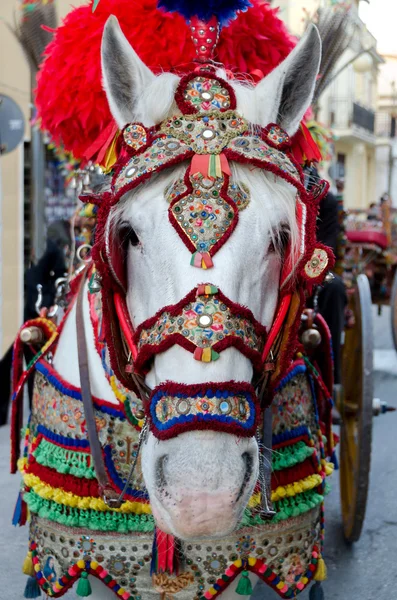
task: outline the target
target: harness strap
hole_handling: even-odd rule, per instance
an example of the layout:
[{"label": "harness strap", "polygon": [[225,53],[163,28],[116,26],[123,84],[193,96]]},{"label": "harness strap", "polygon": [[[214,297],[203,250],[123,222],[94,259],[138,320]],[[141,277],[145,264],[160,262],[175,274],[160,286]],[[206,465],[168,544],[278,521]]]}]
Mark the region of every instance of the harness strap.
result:
[{"label": "harness strap", "polygon": [[102,449],[99,441],[95,418],[91,391],[88,358],[88,354],[83,311],[83,306],[84,292],[87,270],[86,268],[81,281],[77,299],[76,310],[76,324],[78,348],[78,361],[80,381],[81,393],[84,409],[88,436],[90,445],[90,449],[99,485],[102,490],[102,494],[109,485],[109,481],[102,454]]},{"label": "harness strap", "polygon": [[78,294],[76,306],[76,321],[78,352],[78,359],[81,393],[84,409],[88,438],[90,446],[90,450],[98,483],[104,502],[111,508],[119,508],[123,502],[124,497],[131,480],[136,467],[140,450],[146,435],[146,424],[142,427],[139,439],[138,449],[135,457],[133,461],[123,489],[120,494],[114,489],[107,472],[103,457],[102,450],[97,430],[91,390],[88,358],[87,339],[86,341],[83,309],[84,291],[86,278],[89,268],[86,268],[83,274]]}]

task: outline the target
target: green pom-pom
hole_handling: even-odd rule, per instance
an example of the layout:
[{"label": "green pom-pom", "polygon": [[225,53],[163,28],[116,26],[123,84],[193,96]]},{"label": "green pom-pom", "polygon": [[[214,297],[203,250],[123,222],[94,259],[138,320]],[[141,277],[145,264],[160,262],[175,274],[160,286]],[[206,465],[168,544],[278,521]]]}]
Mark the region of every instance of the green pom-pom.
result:
[{"label": "green pom-pom", "polygon": [[239,595],[246,596],[250,596],[253,592],[253,590],[248,571],[244,570],[242,573],[236,589],[236,593]]},{"label": "green pom-pom", "polygon": [[24,593],[24,598],[31,599],[37,598],[41,596],[41,593],[39,585],[35,577],[29,577],[27,581]]},{"label": "green pom-pom", "polygon": [[88,574],[85,570],[81,574],[78,584],[76,592],[78,596],[83,597],[87,597],[91,595],[92,591],[90,583],[88,579]]}]

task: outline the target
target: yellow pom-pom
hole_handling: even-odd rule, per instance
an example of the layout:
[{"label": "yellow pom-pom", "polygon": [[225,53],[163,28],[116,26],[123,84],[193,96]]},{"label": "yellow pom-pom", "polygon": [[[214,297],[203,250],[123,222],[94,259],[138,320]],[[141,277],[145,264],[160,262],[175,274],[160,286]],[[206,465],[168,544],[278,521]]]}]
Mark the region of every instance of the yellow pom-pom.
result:
[{"label": "yellow pom-pom", "polygon": [[314,576],[314,580],[319,581],[323,581],[327,579],[327,570],[326,565],[324,559],[320,557],[317,564],[317,568]]},{"label": "yellow pom-pom", "polygon": [[35,572],[34,567],[32,560],[32,553],[33,552],[29,551],[23,563],[22,570],[23,574],[27,575],[28,576],[33,577],[35,576]]},{"label": "yellow pom-pom", "polygon": [[256,566],[255,565],[257,561],[258,560],[254,557],[249,556],[248,558],[248,562],[249,566],[254,567],[252,566]]},{"label": "yellow pom-pom", "polygon": [[77,562],[77,566],[81,569],[85,569],[85,562],[84,560],[80,560]]}]

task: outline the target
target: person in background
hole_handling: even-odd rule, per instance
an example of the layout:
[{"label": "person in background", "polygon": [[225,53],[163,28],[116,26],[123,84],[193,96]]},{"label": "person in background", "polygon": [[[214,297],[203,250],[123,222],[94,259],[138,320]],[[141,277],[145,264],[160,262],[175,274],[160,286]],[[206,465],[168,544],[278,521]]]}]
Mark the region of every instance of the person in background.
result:
[{"label": "person in background", "polygon": [[[345,286],[340,276],[334,274],[334,278],[330,283],[324,284],[321,288],[318,298],[318,303],[319,311],[327,323],[331,334],[334,358],[334,384],[341,384],[341,349],[342,335],[345,325],[345,313],[347,305],[347,296]],[[338,199],[333,193],[328,192],[320,203],[317,221],[317,239],[324,244],[332,249],[337,257],[338,240],[340,229],[338,206]],[[308,189],[319,180],[319,176],[316,166],[311,166],[307,180],[307,185]],[[337,188],[339,196],[343,191],[343,182],[339,179]]]},{"label": "person in background", "polygon": [[[37,285],[42,284],[42,291],[41,316],[46,316],[48,310],[54,303],[56,291],[55,283],[57,279],[66,275],[67,269],[67,259],[71,245],[70,223],[66,221],[57,221],[48,226],[46,250],[36,265],[31,266],[25,273],[24,283],[25,287],[24,321],[38,317],[36,306],[38,296]],[[7,421],[9,401],[11,394],[11,377],[13,344],[0,361],[0,379],[1,383],[0,396],[0,426],[5,425]],[[27,345],[25,351],[25,358],[27,362],[34,356]],[[28,394],[31,401],[33,389],[32,377],[28,382]]]}]

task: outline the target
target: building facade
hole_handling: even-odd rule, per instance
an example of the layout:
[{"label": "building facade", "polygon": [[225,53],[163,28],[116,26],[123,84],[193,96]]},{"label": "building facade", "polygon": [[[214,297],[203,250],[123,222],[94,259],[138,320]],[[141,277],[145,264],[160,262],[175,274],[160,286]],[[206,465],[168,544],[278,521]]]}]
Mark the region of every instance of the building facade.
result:
[{"label": "building facade", "polygon": [[378,137],[377,152],[377,183],[376,188],[377,198],[386,192],[390,194],[393,206],[397,207],[397,139],[396,135],[397,107],[397,55],[393,54],[382,55],[384,61],[380,68],[378,87],[378,103],[377,110],[376,129]]},{"label": "building facade", "polygon": [[[22,143],[18,148],[7,154],[0,155],[0,356],[4,353],[12,342],[22,321],[23,315],[24,235],[24,212],[29,201],[28,193],[25,189],[28,177],[29,161]],[[31,99],[31,80],[29,66],[21,46],[7,25],[12,26],[19,17],[17,0],[0,0],[0,94],[11,97],[21,108],[25,118],[25,146],[30,140],[30,120],[32,112]],[[59,19],[65,16],[72,6],[82,4],[83,0],[55,0]]]},{"label": "building facade", "polygon": [[[358,8],[359,0],[352,0],[349,15],[351,34],[349,45],[337,63],[333,72],[337,75],[320,97],[317,119],[324,125],[332,130],[335,139],[332,163],[324,165],[323,175],[334,183],[337,178],[345,179],[345,204],[347,208],[364,208],[377,200],[377,150],[378,138],[375,126],[379,66],[384,62],[377,51],[377,42],[360,18]],[[274,0],[274,5],[280,7],[281,13],[292,33],[299,36],[303,33],[307,20],[320,7],[336,5],[337,0]]]}]

